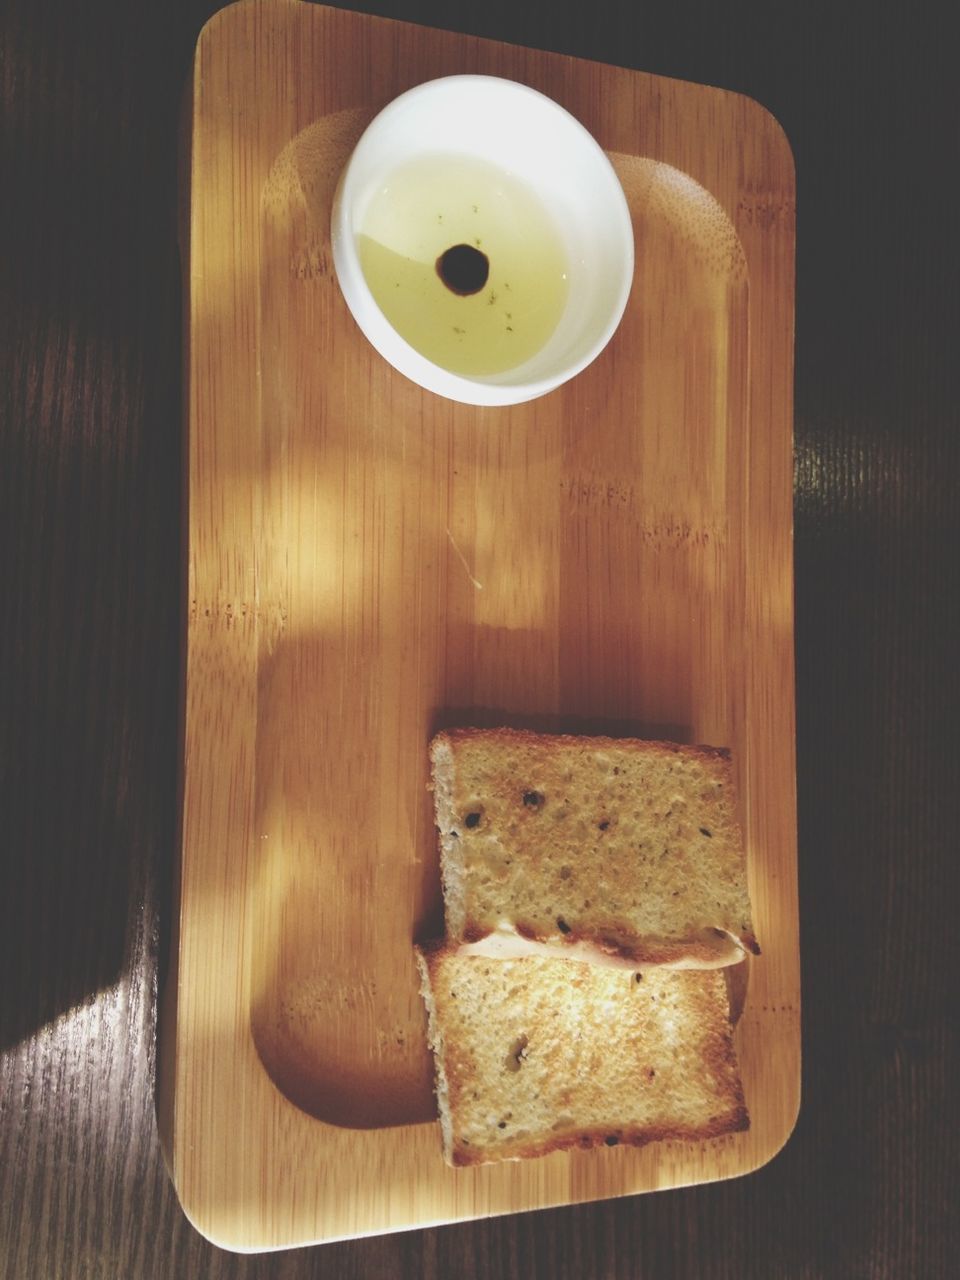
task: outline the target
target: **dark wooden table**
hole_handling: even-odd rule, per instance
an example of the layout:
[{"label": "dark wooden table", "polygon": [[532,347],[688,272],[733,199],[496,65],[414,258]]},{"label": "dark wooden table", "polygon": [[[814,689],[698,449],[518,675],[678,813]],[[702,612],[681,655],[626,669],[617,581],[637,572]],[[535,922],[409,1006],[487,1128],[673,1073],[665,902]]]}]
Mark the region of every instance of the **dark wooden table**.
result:
[{"label": "dark wooden table", "polygon": [[956,178],[960,95],[953,49],[933,4],[594,0],[564,11],[556,1],[385,0],[355,7],[735,89],[759,99],[780,119],[795,149],[799,184],[796,411],[796,560],[804,1097],[796,1134],[770,1167],[735,1183],[260,1257],[229,1256],[206,1243],[183,1217],[163,1167],[154,1120],[155,1012],[170,922],[176,819],[181,454],[179,284],[175,237],[178,98],[210,0],[8,0],[0,15],[0,228],[0,848],[0,1275],[4,1280],[265,1277],[654,1278],[946,1277],[960,1252],[956,893],[959,840],[960,386]]}]

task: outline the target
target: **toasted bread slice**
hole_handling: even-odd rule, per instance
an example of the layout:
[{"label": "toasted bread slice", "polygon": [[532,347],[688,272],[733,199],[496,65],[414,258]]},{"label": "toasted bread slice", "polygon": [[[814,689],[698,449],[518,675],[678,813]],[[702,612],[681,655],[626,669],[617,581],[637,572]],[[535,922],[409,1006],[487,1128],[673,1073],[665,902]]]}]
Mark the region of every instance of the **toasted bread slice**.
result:
[{"label": "toasted bread slice", "polygon": [[725,976],[716,970],[678,972],[662,968],[633,972],[563,959],[534,956],[516,960],[490,960],[466,955],[448,943],[417,949],[436,1070],[436,1086],[445,1159],[456,1166],[541,1156],[565,1148],[645,1143],[669,1139],[704,1140],[750,1127],[733,1046]]},{"label": "toasted bread slice", "polygon": [[447,935],[476,955],[503,957],[554,953],[622,967],[655,964],[701,968],[728,965],[759,949],[752,928],[743,843],[736,812],[730,754],[724,749],[631,739],[538,734],[507,729],[458,729],[438,733],[431,743],[432,782],[440,841]]}]

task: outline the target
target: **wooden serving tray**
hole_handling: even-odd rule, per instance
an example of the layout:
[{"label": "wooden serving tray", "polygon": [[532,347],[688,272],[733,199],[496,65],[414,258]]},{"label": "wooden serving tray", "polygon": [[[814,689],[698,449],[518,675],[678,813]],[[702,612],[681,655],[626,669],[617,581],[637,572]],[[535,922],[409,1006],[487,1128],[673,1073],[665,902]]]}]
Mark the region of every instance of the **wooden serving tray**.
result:
[{"label": "wooden serving tray", "polygon": [[[752,100],[701,86],[287,0],[249,0],[217,14],[199,38],[188,121],[187,410],[188,615],[179,913],[161,1031],[160,1124],[171,1173],[188,1217],[213,1242],[238,1250],[270,1249],[727,1178],[763,1165],[786,1140],[798,1112],[800,1037],[794,750],[792,503],[793,164],[777,123]],[[719,1141],[557,1154],[538,1161],[453,1171],[443,1164],[411,941],[440,924],[438,859],[428,784],[427,742],[435,728],[459,722],[639,734],[731,746],[737,764],[760,958],[752,964],[737,1039],[752,1129]],[[407,382],[376,355],[352,322],[332,273],[327,221],[336,176],[368,119],[400,91],[439,74],[487,72],[530,83],[570,108],[612,155],[636,221],[637,275],[623,324],[602,357],[565,388],[516,409],[479,409],[446,402]]]}]

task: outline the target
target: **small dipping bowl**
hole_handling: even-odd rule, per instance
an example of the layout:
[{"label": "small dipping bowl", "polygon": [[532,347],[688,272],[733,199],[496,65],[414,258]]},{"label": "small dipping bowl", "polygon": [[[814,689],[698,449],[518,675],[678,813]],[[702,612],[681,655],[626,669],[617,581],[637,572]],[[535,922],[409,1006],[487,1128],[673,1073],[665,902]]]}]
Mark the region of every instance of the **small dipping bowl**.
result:
[{"label": "small dipping bowl", "polygon": [[432,392],[462,403],[491,406],[521,403],[546,394],[579,373],[600,354],[618,327],[630,292],[634,266],[633,229],[625,196],[607,156],[584,126],[550,98],[520,83],[491,76],[457,75],[423,83],[390,102],[363,132],[340,178],[333,204],[331,229],[334,266],[342,293],[357,324],[378,353],[403,375]]}]

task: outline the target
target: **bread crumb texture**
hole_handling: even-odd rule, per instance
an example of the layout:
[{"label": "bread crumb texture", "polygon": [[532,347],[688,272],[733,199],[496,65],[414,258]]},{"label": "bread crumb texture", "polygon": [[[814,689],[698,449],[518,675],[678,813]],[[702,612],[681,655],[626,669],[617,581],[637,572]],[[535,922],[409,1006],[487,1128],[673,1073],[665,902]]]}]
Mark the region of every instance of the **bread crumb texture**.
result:
[{"label": "bread crumb texture", "polygon": [[706,948],[719,932],[756,952],[747,887],[745,853],[737,816],[729,752],[724,749],[648,741],[533,734],[521,731],[462,729],[439,733],[431,745],[436,814],[440,840],[448,936],[475,941],[507,922],[528,938],[559,944],[587,939],[604,949],[651,963]]},{"label": "bread crumb texture", "polygon": [[435,1060],[445,1156],[452,1165],[464,1165],[535,1156],[570,1147],[645,1143],[668,1139],[707,1139],[749,1127],[732,1039],[726,983],[721,970],[680,971],[658,968],[636,973],[562,959],[535,957],[504,961],[462,956],[452,944],[439,944],[418,952]]}]

